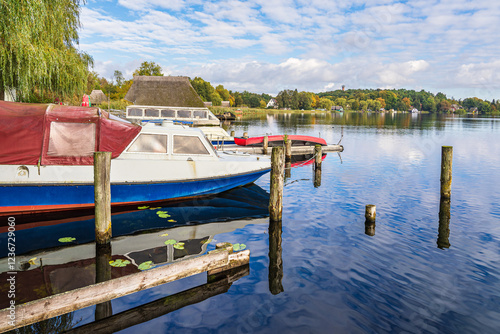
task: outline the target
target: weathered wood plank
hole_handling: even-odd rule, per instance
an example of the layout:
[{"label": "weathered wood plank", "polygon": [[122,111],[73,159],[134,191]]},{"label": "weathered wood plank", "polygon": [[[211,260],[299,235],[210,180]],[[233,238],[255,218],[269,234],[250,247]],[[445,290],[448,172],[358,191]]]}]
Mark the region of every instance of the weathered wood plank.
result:
[{"label": "weathered wood plank", "polygon": [[[264,154],[264,151],[262,147],[253,147],[233,145],[225,145],[222,151],[233,151],[245,153],[256,154]],[[292,146],[292,155],[314,154],[314,146]],[[344,149],[342,145],[329,145],[325,146],[322,146],[322,152],[326,153],[331,152],[342,152]],[[268,156],[271,152],[271,150],[268,150]]]}]

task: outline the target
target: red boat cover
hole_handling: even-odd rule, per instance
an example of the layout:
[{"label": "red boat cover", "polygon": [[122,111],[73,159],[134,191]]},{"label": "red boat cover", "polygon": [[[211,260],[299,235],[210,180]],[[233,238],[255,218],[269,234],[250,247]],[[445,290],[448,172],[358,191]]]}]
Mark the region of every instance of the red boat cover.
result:
[{"label": "red boat cover", "polygon": [[112,158],[116,158],[140,131],[140,126],[109,119],[109,114],[102,111],[98,108],[67,106],[48,104],[29,104],[0,101],[0,164],[13,164],[36,165],[40,162],[41,165],[93,165],[93,152],[98,151],[112,152]]}]

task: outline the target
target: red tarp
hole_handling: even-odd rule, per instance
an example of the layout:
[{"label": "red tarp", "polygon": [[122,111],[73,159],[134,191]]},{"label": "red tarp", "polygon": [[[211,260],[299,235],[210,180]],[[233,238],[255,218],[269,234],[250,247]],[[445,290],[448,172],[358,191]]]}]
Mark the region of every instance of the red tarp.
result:
[{"label": "red tarp", "polygon": [[0,101],[0,164],[14,164],[37,165],[40,160],[41,165],[88,165],[93,164],[93,151],[105,151],[112,152],[112,158],[116,158],[140,131],[140,126],[135,125],[110,119],[108,113],[101,111],[97,108],[39,104],[29,104]]}]

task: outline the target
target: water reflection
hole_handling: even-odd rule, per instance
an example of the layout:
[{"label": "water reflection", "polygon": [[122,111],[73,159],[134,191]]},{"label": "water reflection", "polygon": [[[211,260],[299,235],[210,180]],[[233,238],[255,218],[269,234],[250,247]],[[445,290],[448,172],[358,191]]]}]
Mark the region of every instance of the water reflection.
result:
[{"label": "water reflection", "polygon": [[[22,235],[19,244],[19,254],[16,258],[18,264],[23,263],[23,267],[15,269],[19,271],[16,277],[16,303],[23,303],[134,273],[139,272],[142,264],[148,262],[153,266],[175,262],[205,253],[217,234],[233,232],[250,224],[266,223],[268,218],[254,218],[268,216],[269,193],[254,184],[211,198],[174,204],[168,207],[158,207],[115,214],[112,218],[114,236],[107,247],[96,247],[94,243],[94,223],[93,219],[17,231],[16,234]],[[110,302],[98,305],[96,309],[96,319],[107,317],[112,313]],[[76,238],[76,242],[69,244],[61,244],[57,239],[69,236]],[[110,267],[110,261],[122,260],[128,264],[122,267]],[[9,302],[7,298],[0,298],[0,308],[6,308]],[[0,268],[7,269],[7,257],[0,259]],[[6,281],[7,271],[0,273],[0,279]],[[39,239],[44,240],[45,247],[38,248]],[[0,292],[7,296],[6,287],[0,287]],[[163,218],[157,213],[163,213]]]},{"label": "water reflection", "polygon": [[245,265],[218,274],[215,276],[207,276],[207,283],[185,291],[168,296],[114,315],[101,319],[96,318],[96,321],[74,329],[67,333],[113,333],[146,322],[190,305],[196,304],[217,295],[226,293],[234,282],[243,277],[249,275],[249,266]]},{"label": "water reflection", "polygon": [[450,231],[449,227],[450,221],[450,200],[448,199],[441,198],[440,202],[439,221],[438,237],[437,242],[437,247],[441,249],[448,248],[451,246],[449,241]]},{"label": "water reflection", "polygon": [[282,250],[282,222],[269,220],[269,288],[270,292],[275,295],[285,291],[282,285],[283,273]]},{"label": "water reflection", "polygon": [[[104,245],[96,243],[96,264],[95,269],[96,275],[95,282],[98,283],[107,281],[112,278],[111,273],[111,267],[110,262],[112,258],[111,243],[105,244]],[[112,308],[111,301],[107,301],[96,305],[95,316],[96,320],[102,319],[108,317],[112,315]]]}]

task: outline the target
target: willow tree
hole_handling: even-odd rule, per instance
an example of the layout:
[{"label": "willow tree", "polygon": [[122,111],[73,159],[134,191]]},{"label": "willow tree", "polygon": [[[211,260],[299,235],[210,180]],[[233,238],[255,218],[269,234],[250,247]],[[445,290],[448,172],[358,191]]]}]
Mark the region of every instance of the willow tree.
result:
[{"label": "willow tree", "polygon": [[79,17],[80,7],[86,0],[0,0],[0,92],[10,89],[15,89],[19,101],[33,101],[46,100],[54,97],[65,98],[83,94],[87,83],[88,67],[94,62],[88,54],[78,51],[74,45],[78,45],[78,30],[81,26]]}]

